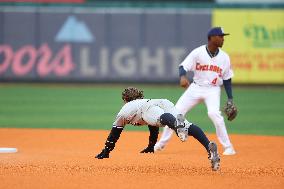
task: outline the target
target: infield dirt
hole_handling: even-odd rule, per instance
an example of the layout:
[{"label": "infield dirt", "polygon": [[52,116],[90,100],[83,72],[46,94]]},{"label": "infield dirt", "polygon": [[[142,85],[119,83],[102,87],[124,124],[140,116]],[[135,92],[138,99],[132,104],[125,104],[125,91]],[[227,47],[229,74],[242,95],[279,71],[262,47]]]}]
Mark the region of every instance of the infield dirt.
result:
[{"label": "infield dirt", "polygon": [[[221,156],[221,170],[216,172],[212,171],[204,148],[194,139],[190,137],[188,141],[184,143],[180,142],[175,136],[165,150],[154,154],[139,154],[141,150],[147,146],[148,140],[148,132],[136,132],[124,131],[109,159],[98,160],[93,157],[100,152],[110,131],[85,130],[43,129],[9,129],[1,128],[0,133],[0,147],[16,147],[19,151],[13,154],[0,154],[0,188],[7,189],[55,188],[66,189],[107,188],[124,189],[153,188],[157,189],[174,188],[216,188],[223,189],[231,188],[236,189],[259,188],[284,188],[284,137],[241,135],[230,135],[237,151],[236,156]],[[217,142],[215,135],[210,133],[209,138]],[[220,155],[222,150],[218,142]]]}]

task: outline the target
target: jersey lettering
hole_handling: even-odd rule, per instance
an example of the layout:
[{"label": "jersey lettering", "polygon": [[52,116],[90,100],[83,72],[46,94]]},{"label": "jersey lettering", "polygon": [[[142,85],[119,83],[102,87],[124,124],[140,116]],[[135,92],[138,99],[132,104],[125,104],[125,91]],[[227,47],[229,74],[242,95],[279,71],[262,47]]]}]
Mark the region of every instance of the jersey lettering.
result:
[{"label": "jersey lettering", "polygon": [[222,75],[222,68],[218,67],[220,66],[212,65],[203,65],[199,63],[196,63],[196,70],[199,71],[210,71],[218,73],[218,75]]},{"label": "jersey lettering", "polygon": [[214,85],[216,85],[217,81],[217,77],[214,79],[213,79],[211,83]]}]

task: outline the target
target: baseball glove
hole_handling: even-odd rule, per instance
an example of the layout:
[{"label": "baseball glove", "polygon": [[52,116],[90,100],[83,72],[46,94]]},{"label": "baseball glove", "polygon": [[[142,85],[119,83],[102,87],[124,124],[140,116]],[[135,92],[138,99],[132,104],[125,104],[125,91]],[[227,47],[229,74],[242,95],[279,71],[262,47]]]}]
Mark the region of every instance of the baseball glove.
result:
[{"label": "baseball glove", "polygon": [[231,121],[235,119],[238,113],[237,107],[236,106],[230,98],[225,105],[224,108],[224,110],[223,110],[226,115],[228,120]]}]

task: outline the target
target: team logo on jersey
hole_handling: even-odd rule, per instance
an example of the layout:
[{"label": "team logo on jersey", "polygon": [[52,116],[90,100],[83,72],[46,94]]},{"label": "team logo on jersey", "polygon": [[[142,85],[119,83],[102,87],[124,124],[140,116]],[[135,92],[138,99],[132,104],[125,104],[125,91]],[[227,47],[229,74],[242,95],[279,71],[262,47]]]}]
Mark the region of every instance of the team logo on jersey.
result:
[{"label": "team logo on jersey", "polygon": [[196,66],[196,70],[199,71],[210,71],[218,73],[218,74],[221,78],[222,72],[222,68],[218,67],[220,66],[212,65],[203,65],[199,63],[197,63]]}]

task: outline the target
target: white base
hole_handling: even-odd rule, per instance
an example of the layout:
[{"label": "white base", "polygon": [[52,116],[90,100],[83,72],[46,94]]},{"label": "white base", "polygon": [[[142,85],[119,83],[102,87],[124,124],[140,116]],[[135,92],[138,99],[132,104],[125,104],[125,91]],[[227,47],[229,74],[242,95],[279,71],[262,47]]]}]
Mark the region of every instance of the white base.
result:
[{"label": "white base", "polygon": [[18,151],[17,148],[10,148],[4,147],[0,147],[0,153],[16,153]]}]

